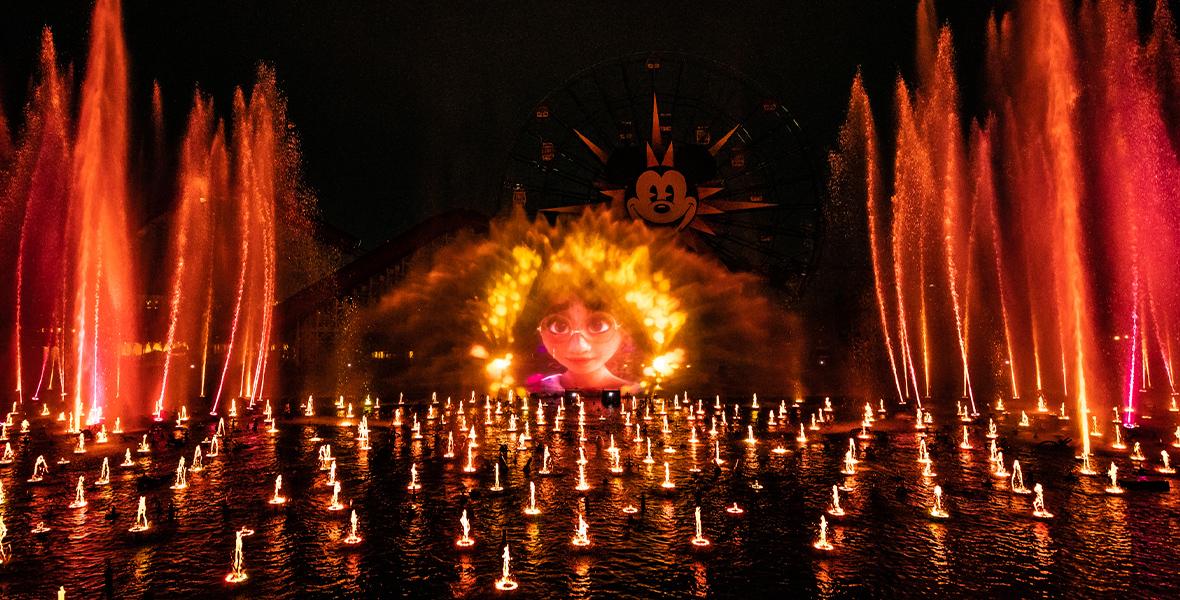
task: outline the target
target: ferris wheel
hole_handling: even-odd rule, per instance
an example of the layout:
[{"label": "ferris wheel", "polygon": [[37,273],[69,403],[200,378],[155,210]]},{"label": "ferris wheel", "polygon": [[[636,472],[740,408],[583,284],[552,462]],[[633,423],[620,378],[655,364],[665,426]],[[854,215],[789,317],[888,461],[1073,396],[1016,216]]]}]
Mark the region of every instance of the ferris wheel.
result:
[{"label": "ferris wheel", "polygon": [[674,227],[685,246],[697,252],[712,253],[732,271],[757,273],[789,302],[799,298],[816,269],[825,232],[817,172],[799,125],[775,96],[755,82],[719,62],[682,54],[638,54],[605,61],[576,74],[540,100],[515,139],[502,179],[501,208],[521,204],[528,215],[545,214],[552,219],[606,203],[620,203],[632,218],[644,220],[651,227]]}]

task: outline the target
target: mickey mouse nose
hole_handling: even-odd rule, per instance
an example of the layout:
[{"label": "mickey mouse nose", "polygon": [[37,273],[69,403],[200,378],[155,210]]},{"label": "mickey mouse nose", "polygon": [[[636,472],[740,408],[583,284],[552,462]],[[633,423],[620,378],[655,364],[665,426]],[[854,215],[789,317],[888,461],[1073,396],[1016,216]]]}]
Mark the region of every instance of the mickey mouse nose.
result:
[{"label": "mickey mouse nose", "polygon": [[670,212],[671,209],[671,205],[666,203],[657,203],[653,206],[653,210],[658,213],[662,214]]}]

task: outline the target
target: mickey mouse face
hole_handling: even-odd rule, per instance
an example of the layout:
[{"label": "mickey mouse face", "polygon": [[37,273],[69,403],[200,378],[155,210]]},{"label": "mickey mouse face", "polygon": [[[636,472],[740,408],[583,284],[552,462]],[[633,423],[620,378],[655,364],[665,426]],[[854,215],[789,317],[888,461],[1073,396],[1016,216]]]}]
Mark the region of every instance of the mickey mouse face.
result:
[{"label": "mickey mouse face", "polygon": [[632,218],[642,219],[652,223],[664,225],[680,222],[677,229],[681,229],[691,221],[695,215],[697,207],[697,199],[689,195],[689,186],[684,176],[680,171],[666,167],[657,167],[645,171],[639,175],[635,182],[633,196],[628,199],[627,204],[628,211]]}]

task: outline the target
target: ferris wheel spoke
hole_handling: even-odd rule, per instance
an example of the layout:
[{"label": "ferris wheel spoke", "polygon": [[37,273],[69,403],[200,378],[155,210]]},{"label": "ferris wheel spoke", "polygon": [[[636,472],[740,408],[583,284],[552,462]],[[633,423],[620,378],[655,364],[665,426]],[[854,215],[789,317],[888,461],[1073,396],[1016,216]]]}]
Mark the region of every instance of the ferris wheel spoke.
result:
[{"label": "ferris wheel spoke", "polygon": [[[586,117],[586,121],[593,129],[595,134],[600,140],[609,139],[600,129],[599,120],[592,118],[593,114],[589,111],[579,95],[572,88],[567,91],[571,98]],[[578,129],[566,124],[566,129],[570,131]],[[606,109],[610,114],[609,104]]]}]

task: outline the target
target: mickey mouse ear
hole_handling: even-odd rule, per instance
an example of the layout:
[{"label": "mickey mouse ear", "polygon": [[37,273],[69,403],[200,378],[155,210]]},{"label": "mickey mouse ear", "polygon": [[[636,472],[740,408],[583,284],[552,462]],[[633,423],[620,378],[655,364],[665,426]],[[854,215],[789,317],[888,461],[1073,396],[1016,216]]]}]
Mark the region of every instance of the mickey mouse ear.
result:
[{"label": "mickey mouse ear", "polygon": [[716,176],[717,168],[715,157],[704,147],[696,145],[685,145],[676,149],[675,162],[675,169],[681,172],[685,177],[686,181],[695,184],[712,180]]},{"label": "mickey mouse ear", "polygon": [[645,149],[640,147],[628,146],[614,150],[606,163],[604,171],[604,176],[608,182],[621,186],[629,186],[647,169]]}]

